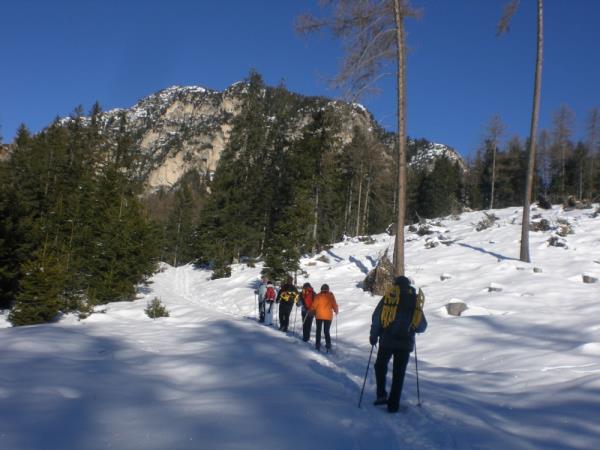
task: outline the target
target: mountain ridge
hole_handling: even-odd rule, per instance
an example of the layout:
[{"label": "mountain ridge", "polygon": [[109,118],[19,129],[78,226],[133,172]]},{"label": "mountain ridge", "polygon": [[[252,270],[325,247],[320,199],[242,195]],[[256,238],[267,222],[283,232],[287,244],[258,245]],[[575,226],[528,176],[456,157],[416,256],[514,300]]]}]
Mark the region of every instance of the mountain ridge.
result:
[{"label": "mountain ridge", "polygon": [[[120,130],[120,122],[122,115],[126,120],[126,130],[131,133],[133,141],[143,158],[140,174],[146,185],[146,191],[151,192],[164,188],[170,189],[177,185],[184,175],[191,170],[196,170],[211,180],[222,153],[228,142],[235,117],[240,113],[245,100],[248,82],[238,81],[221,91],[195,85],[187,86],[173,85],[142,98],[129,108],[116,108],[100,113],[98,121],[101,132],[105,134],[114,142]],[[300,138],[302,128],[312,120],[311,115],[319,109],[330,107],[337,111],[343,125],[339,138],[344,145],[352,140],[354,126],[375,137],[383,143],[385,132],[368,109],[363,104],[346,102],[318,96],[308,96],[287,91],[299,100],[302,107],[296,110],[289,133],[292,139]],[[431,170],[437,158],[446,156],[452,161],[458,161],[462,169],[466,171],[466,165],[461,156],[452,148],[443,144],[430,143],[424,148],[420,146],[409,161],[410,168]],[[389,133],[394,137],[386,143],[388,156],[392,162],[395,134]],[[85,126],[91,124],[91,116],[81,118]],[[59,122],[65,124],[74,119],[66,116]]]}]

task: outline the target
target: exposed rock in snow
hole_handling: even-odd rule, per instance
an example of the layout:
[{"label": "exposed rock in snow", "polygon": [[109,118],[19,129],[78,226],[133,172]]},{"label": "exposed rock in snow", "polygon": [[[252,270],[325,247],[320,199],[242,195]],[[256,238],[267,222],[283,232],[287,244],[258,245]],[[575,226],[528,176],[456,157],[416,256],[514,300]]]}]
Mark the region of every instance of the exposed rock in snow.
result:
[{"label": "exposed rock in snow", "polygon": [[468,308],[467,304],[459,300],[452,300],[446,305],[446,309],[449,315],[458,316],[460,316],[464,311],[468,309]]}]

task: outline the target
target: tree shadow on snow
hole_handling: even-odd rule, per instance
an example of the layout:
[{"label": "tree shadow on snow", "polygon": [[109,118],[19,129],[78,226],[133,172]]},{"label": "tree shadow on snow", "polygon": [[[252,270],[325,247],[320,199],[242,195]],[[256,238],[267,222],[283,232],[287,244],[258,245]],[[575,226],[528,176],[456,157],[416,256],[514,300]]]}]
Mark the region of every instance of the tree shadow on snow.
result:
[{"label": "tree shadow on snow", "polygon": [[[597,400],[600,396],[600,386],[594,382],[594,374],[546,385],[543,381],[544,369],[539,369],[540,382],[535,383],[535,389],[528,387],[528,383],[519,379],[519,372],[508,365],[504,367],[499,363],[497,371],[480,371],[457,367],[433,367],[420,360],[421,389],[427,410],[429,404],[435,413],[450,419],[439,428],[453,435],[458,449],[473,446],[477,448],[542,448],[546,449],[579,448],[592,448],[600,439],[600,430],[596,427]],[[586,340],[585,334],[576,330],[562,328],[558,326],[499,321],[490,316],[465,318],[481,322],[490,330],[472,338],[477,341],[472,348],[485,349],[488,343],[490,348],[481,357],[500,362],[511,357],[511,349],[532,348],[531,355],[539,355],[550,350],[558,352],[569,352]],[[468,342],[464,342],[462,346],[466,358],[473,359]],[[522,389],[515,389],[515,383],[522,384]],[[525,376],[537,370],[532,367]],[[427,401],[428,396],[434,397],[434,402]]]},{"label": "tree shadow on snow", "polygon": [[498,253],[489,251],[481,247],[472,246],[472,245],[464,243],[458,243],[458,245],[467,248],[486,254],[487,254],[496,258],[499,260],[508,260],[519,261],[517,258],[509,257],[502,255]]},{"label": "tree shadow on snow", "polygon": [[326,253],[331,256],[331,257],[335,259],[336,262],[340,262],[344,260],[345,259],[341,257],[334,253],[330,250],[326,250]]},{"label": "tree shadow on snow", "polygon": [[359,260],[353,256],[349,256],[349,261],[355,264],[361,271],[363,273],[366,275],[369,273],[369,269]]}]

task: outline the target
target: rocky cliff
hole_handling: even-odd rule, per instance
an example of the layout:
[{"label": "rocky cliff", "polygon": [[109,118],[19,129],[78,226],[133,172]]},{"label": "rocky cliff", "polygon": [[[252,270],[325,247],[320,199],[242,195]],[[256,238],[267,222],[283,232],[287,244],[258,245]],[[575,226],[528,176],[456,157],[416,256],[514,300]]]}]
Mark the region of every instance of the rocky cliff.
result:
[{"label": "rocky cliff", "polygon": [[[244,103],[247,86],[245,82],[237,82],[222,92],[195,86],[173,86],[144,98],[129,109],[115,109],[100,114],[99,121],[101,129],[111,140],[116,140],[120,127],[120,118],[124,116],[135,145],[142,156],[143,163],[140,172],[149,192],[164,187],[168,188],[176,185],[183,175],[192,169],[211,177],[217,166],[221,153],[228,142],[234,118],[239,114]],[[288,133],[291,139],[300,137],[302,128],[308,124],[317,110],[329,107],[338,112],[342,127],[339,138],[343,145],[351,141],[355,126],[364,132],[374,134],[379,140],[384,133],[369,112],[360,104],[335,101],[320,97],[305,97],[294,94],[302,106],[295,111]],[[436,158],[445,155],[464,164],[458,154],[453,150],[440,144],[431,144],[432,148],[419,148],[409,164],[418,167],[429,164]],[[388,156],[394,151],[388,146]],[[84,123],[89,123],[90,118],[84,118]]]}]

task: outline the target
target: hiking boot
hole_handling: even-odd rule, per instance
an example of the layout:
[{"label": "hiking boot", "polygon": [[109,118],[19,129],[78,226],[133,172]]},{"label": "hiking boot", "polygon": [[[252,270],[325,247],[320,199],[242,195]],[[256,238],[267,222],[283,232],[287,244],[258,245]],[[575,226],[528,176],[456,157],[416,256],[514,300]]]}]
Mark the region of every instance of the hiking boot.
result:
[{"label": "hiking boot", "polygon": [[392,404],[388,403],[387,407],[387,411],[390,413],[395,413],[399,411],[399,405],[397,404]]},{"label": "hiking boot", "polygon": [[376,399],[373,403],[373,405],[386,405],[388,404],[388,400],[386,396],[379,396],[381,397],[377,397]]}]

